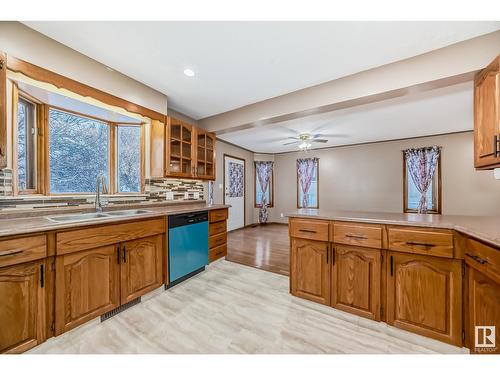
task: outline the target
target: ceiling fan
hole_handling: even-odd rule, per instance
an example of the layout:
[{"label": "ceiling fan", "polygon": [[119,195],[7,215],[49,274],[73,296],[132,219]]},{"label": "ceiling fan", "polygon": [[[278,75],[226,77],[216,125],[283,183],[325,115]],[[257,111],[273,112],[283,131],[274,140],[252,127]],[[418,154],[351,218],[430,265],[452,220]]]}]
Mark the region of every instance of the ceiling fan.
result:
[{"label": "ceiling fan", "polygon": [[327,143],[328,141],[327,139],[321,138],[321,134],[300,133],[298,136],[294,137],[289,137],[286,139],[293,139],[293,141],[282,144],[285,146],[299,143],[298,144],[299,149],[304,150],[306,150],[312,147],[312,143]]}]

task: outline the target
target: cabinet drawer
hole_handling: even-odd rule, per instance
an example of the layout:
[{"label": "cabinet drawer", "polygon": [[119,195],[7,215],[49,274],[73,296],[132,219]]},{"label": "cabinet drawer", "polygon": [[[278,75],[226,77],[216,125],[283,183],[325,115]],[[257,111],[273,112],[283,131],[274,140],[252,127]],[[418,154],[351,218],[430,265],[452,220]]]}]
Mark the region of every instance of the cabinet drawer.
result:
[{"label": "cabinet drawer", "polygon": [[388,227],[388,245],[390,250],[411,253],[436,256],[449,258],[453,258],[453,235],[451,231],[444,230],[424,229],[408,228]]},{"label": "cabinet drawer", "polygon": [[500,250],[496,249],[474,240],[468,238],[464,252],[464,258],[467,264],[468,265],[480,271],[495,281],[500,284]]},{"label": "cabinet drawer", "polygon": [[309,239],[320,241],[329,241],[329,222],[322,220],[316,220],[298,219],[292,218],[289,223],[290,227],[290,233],[291,237]]},{"label": "cabinet drawer", "polygon": [[161,234],[165,232],[165,219],[155,219],[149,220],[138,221],[120,224],[95,226],[83,229],[57,233],[56,238],[56,251],[57,255],[64,254],[114,244],[125,241]]},{"label": "cabinet drawer", "polygon": [[333,242],[343,244],[375,248],[382,248],[382,227],[375,225],[336,222],[333,225]]},{"label": "cabinet drawer", "polygon": [[46,235],[38,235],[36,236],[26,237],[11,239],[0,241],[0,267],[23,263],[47,257]]},{"label": "cabinet drawer", "polygon": [[222,232],[224,233],[217,234],[209,237],[209,248],[211,249],[227,243],[227,234],[226,232]]},{"label": "cabinet drawer", "polygon": [[209,226],[209,236],[211,236],[217,234],[226,232],[226,221],[220,221],[222,222],[210,223]]},{"label": "cabinet drawer", "polygon": [[224,244],[222,245],[209,250],[209,262],[211,262],[220,258],[227,255],[227,244]]},{"label": "cabinet drawer", "polygon": [[227,220],[228,216],[228,210],[226,209],[220,209],[218,210],[213,210],[209,211],[209,221],[210,223],[217,222],[225,220]]}]

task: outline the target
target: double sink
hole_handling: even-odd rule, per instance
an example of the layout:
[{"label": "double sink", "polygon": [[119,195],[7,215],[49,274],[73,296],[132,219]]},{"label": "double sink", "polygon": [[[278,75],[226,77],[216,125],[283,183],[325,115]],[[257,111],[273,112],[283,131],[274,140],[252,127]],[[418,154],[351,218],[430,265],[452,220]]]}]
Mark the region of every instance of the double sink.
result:
[{"label": "double sink", "polygon": [[54,216],[46,217],[51,221],[59,223],[64,223],[79,222],[83,221],[103,219],[115,217],[123,217],[132,216],[150,213],[150,210],[138,209],[129,209],[131,210],[126,210],[103,212],[97,212],[77,214],[71,214],[58,216]]}]

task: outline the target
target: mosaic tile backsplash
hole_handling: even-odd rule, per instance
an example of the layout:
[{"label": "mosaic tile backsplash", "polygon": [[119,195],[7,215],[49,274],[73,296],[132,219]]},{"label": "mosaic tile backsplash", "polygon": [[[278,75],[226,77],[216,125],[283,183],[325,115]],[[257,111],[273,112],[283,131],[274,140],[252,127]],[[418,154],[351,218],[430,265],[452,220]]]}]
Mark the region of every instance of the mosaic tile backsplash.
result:
[{"label": "mosaic tile backsplash", "polygon": [[[156,179],[146,179],[145,184],[145,193],[137,195],[120,195],[104,196],[102,200],[109,205],[118,204],[135,204],[143,202],[182,201],[204,201],[207,189],[207,183],[202,181],[164,178],[165,179],[158,178]],[[0,211],[5,210],[49,208],[86,205],[94,203],[95,199],[94,195],[72,196],[17,196],[15,198],[12,194],[12,171],[3,169],[0,173]]]}]

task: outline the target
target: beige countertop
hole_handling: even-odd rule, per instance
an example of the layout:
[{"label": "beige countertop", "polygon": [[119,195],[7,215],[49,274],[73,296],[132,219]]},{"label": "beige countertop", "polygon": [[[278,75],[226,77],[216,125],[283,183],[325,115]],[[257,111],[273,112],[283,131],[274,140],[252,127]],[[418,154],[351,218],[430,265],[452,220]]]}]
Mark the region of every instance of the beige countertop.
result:
[{"label": "beige countertop", "polygon": [[34,212],[31,210],[31,214],[20,218],[18,213],[14,214],[13,213],[0,215],[0,237],[31,233],[42,232],[74,228],[92,225],[101,225],[142,219],[155,218],[184,213],[204,211],[231,207],[227,205],[208,205],[204,203],[161,204],[156,204],[152,203],[147,205],[126,205],[114,206],[113,209],[108,208],[104,208],[103,212],[121,209],[119,210],[132,209],[144,209],[150,211],[147,213],[123,217],[114,217],[67,223],[58,223],[50,220],[47,216],[51,216],[68,214],[91,212],[96,210],[90,208],[84,209],[63,209],[40,212],[36,212],[37,216],[33,216]]},{"label": "beige countertop", "polygon": [[317,219],[345,221],[382,224],[416,226],[437,228],[452,229],[489,244],[500,248],[500,216],[490,216],[492,217],[478,216],[444,215],[432,215],[374,212],[332,211],[317,209],[300,209],[285,215],[288,217],[301,217]]}]

